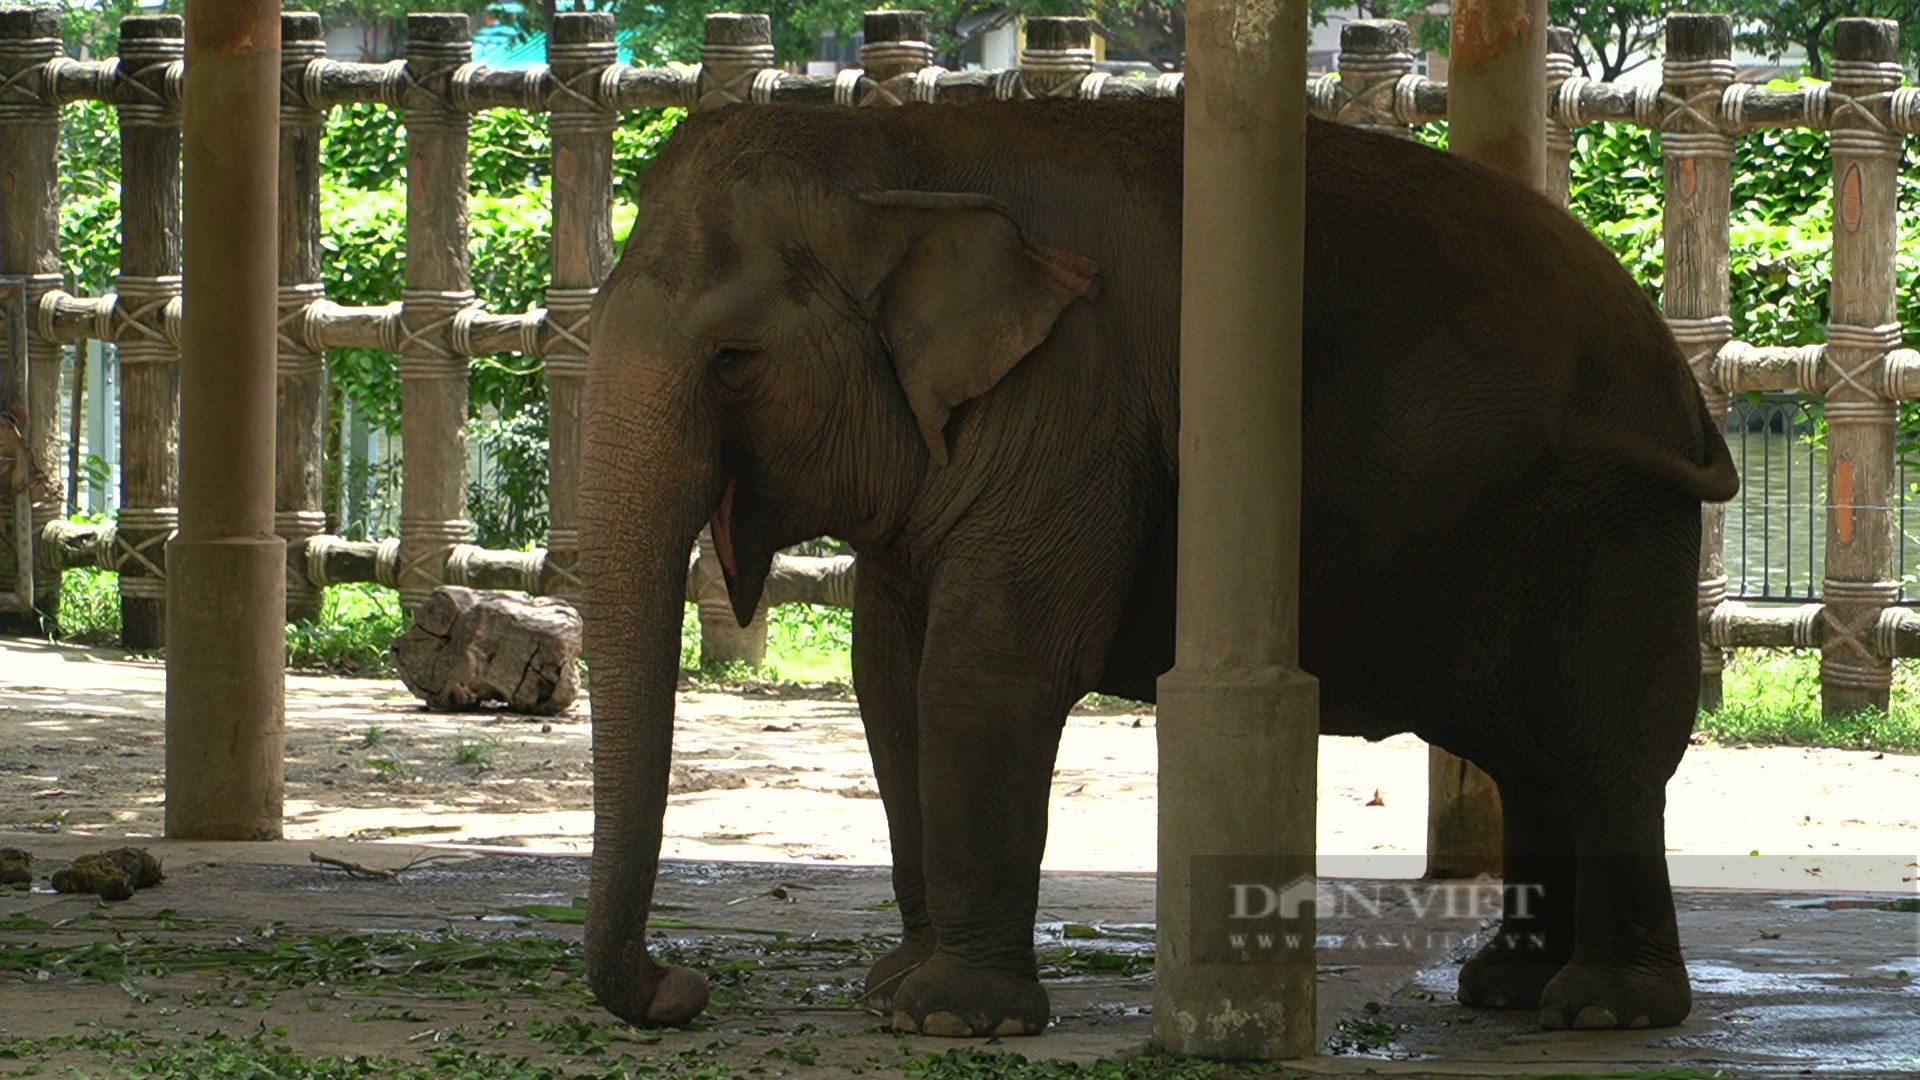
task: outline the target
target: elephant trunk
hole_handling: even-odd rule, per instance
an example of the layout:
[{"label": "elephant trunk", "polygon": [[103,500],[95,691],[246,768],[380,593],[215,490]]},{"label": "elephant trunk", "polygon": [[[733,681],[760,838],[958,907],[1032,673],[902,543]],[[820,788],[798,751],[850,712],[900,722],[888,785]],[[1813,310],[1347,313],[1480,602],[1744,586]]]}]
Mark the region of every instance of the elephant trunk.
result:
[{"label": "elephant trunk", "polygon": [[628,1023],[685,1024],[699,1014],[709,997],[706,980],[694,970],[658,965],[646,950],[647,924],[658,866],[668,789],[687,564],[692,543],[710,506],[713,469],[672,430],[685,424],[650,423],[590,386],[582,509],[582,575],[585,587],[585,650],[590,667],[595,824],[593,861],[586,924],[586,968],[591,989],[601,1004]]}]

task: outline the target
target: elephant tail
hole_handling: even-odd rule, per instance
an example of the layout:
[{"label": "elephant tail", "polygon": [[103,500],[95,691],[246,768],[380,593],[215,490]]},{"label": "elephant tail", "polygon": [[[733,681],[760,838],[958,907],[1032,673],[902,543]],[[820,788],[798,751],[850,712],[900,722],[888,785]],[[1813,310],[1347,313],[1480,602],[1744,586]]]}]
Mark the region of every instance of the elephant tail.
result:
[{"label": "elephant tail", "polygon": [[1578,431],[1571,441],[1574,451],[1595,454],[1629,466],[1631,471],[1662,486],[1708,502],[1727,502],[1740,491],[1740,477],[1723,435],[1709,413],[1704,400],[1696,392],[1695,399],[1705,461],[1697,461],[1637,431]]}]

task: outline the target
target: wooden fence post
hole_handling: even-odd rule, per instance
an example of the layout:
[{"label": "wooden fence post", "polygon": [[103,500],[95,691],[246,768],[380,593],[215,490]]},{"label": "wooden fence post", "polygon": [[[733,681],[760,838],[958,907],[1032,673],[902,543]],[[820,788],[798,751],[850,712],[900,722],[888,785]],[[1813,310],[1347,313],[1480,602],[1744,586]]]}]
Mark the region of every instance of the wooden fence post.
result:
[{"label": "wooden fence post", "polygon": [[[866,92],[855,103],[862,106],[890,106],[913,100],[913,90],[918,73],[933,64],[933,47],[928,41],[928,15],[920,11],[868,11],[863,18],[863,42],[860,49],[861,72]],[[843,77],[842,103],[850,103],[843,99],[854,92],[855,85]]]},{"label": "wooden fence post", "polygon": [[305,542],[326,530],[323,489],[327,396],[323,355],[309,344],[302,326],[307,305],[323,298],[319,202],[321,141],[326,115],[320,103],[308,100],[305,77],[310,62],[325,58],[325,44],[318,14],[291,11],[282,15],[278,204],[278,324],[276,402],[277,407],[275,529],[288,543],[286,618],[290,621],[318,619],[323,594],[307,578]]},{"label": "wooden fence post", "polygon": [[1893,521],[1896,403],[1887,397],[1882,381],[1886,353],[1900,346],[1901,331],[1896,314],[1897,179],[1903,141],[1886,123],[1888,95],[1903,82],[1898,50],[1898,24],[1891,20],[1851,18],[1836,23],[1829,120],[1835,189],[1830,319],[1827,336],[1830,383],[1825,397],[1828,426],[1828,516],[1824,599],[1827,633],[1821,667],[1823,713],[1830,716],[1888,708],[1892,664],[1876,646],[1875,627],[1882,611],[1897,599]]},{"label": "wooden fence post", "polygon": [[[62,49],[60,10],[44,7],[0,9],[0,174],[7,182],[0,190],[0,277],[23,277],[29,324],[42,296],[62,286],[58,257],[57,210],[58,111],[47,84],[47,65]],[[30,331],[27,335],[27,396],[23,409],[10,421],[0,419],[0,457],[26,456],[26,475],[34,480],[27,519],[18,519],[13,490],[0,490],[0,589],[10,589],[15,579],[19,531],[26,531],[30,544],[59,512],[57,485],[37,479],[51,475],[58,453],[60,344]],[[0,613],[0,631],[40,636],[42,618],[56,618],[60,572],[33,568],[33,611]]]},{"label": "wooden fence post", "polygon": [[454,72],[471,58],[468,16],[461,14],[409,14],[405,86],[401,98],[408,148],[405,274],[399,366],[402,378],[402,497],[398,583],[401,602],[408,611],[444,580],[446,558],[454,545],[466,542],[471,527],[465,517],[468,360],[450,349],[447,332],[455,315],[472,302],[467,205],[468,114],[449,99]]},{"label": "wooden fence post", "polygon": [[1084,16],[1036,16],[1026,19],[1026,41],[1019,58],[1021,81],[1027,93],[1034,98],[1078,96],[1083,80],[1094,71],[1095,56],[1092,46],[1092,21]]},{"label": "wooden fence post", "polygon": [[180,438],[180,352],[163,332],[166,308],[181,295],[181,117],[178,98],[166,87],[168,64],[184,57],[183,25],[179,15],[126,18],[121,22],[119,113],[122,171],[122,243],[115,318],[123,328],[117,348],[121,382],[121,502],[117,522],[115,562],[122,608],[122,642],[129,648],[155,648],[165,643],[165,544],[178,523],[178,449]]},{"label": "wooden fence post", "polygon": [[547,321],[544,366],[549,415],[549,531],[543,592],[578,599],[579,505],[587,347],[590,339],[589,311],[595,292],[614,262],[611,223],[613,131],[619,117],[600,98],[597,85],[603,71],[617,60],[612,15],[601,13],[558,14],[548,40],[548,61],[553,81],[548,122],[552,145],[552,185],[551,282],[546,294]]},{"label": "wooden fence post", "polygon": [[695,108],[710,108],[749,100],[753,82],[760,72],[775,67],[775,50],[772,41],[770,16],[763,14],[713,13],[705,16],[701,61],[701,75]]},{"label": "wooden fence post", "polygon": [[[747,100],[757,73],[772,69],[775,57],[768,15],[720,13],[706,15],[698,109]],[[716,573],[702,576],[695,598],[701,627],[701,658],[703,664],[737,662],[758,666],[764,659],[767,635],[765,602],[745,628],[738,625],[722,577]],[[710,534],[704,529],[699,538],[700,557],[710,567],[720,566]]]},{"label": "wooden fence post", "polygon": [[1571,28],[1553,27],[1549,30],[1547,55],[1545,65],[1547,114],[1545,145],[1545,175],[1541,190],[1548,198],[1564,208],[1570,199],[1572,132],[1568,125],[1561,120],[1555,105],[1561,89],[1578,72],[1573,52],[1576,46],[1576,38]]},{"label": "wooden fence post", "polygon": [[[1731,137],[1721,130],[1721,98],[1733,78],[1731,21],[1724,15],[1673,14],[1667,18],[1662,97],[1659,116],[1664,176],[1663,229],[1665,258],[1662,297],[1665,319],[1702,390],[1711,418],[1723,426],[1730,407],[1729,395],[1719,386],[1713,362],[1733,331],[1729,310],[1729,249]],[[1727,585],[1723,555],[1725,507],[1714,502],[1703,506],[1699,561],[1698,610],[1704,621],[1724,599]],[[1725,650],[1702,644],[1700,708],[1719,708]]]},{"label": "wooden fence post", "polygon": [[1338,122],[1381,133],[1411,137],[1407,124],[1399,118],[1398,100],[1402,95],[1402,80],[1413,73],[1413,58],[1409,48],[1410,37],[1407,24],[1394,20],[1360,19],[1347,22],[1341,29],[1338,65],[1340,76],[1334,89]]}]

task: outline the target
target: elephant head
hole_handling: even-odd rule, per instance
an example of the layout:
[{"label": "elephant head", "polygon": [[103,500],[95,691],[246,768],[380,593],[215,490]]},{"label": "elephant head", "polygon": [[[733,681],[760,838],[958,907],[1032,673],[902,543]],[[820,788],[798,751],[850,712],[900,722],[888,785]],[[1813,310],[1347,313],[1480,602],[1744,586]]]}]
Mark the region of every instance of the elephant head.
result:
[{"label": "elephant head", "polygon": [[1062,311],[1097,290],[1096,267],[1079,254],[1037,243],[999,200],[973,191],[932,190],[905,155],[839,142],[833,159],[821,158],[822,139],[796,139],[793,132],[824,120],[825,110],[764,107],[697,115],[675,132],[641,187],[639,223],[593,309],[582,508],[587,658],[591,666],[596,825],[586,962],[592,990],[608,1009],[630,1022],[685,1023],[706,1003],[706,981],[692,970],[658,966],[644,944],[667,794],[687,555],[701,527],[710,525],[735,610],[744,625],[756,609],[773,556],[783,546],[830,533],[860,545],[886,543],[907,526],[932,479],[952,472],[954,412],[989,391],[1048,336]]}]

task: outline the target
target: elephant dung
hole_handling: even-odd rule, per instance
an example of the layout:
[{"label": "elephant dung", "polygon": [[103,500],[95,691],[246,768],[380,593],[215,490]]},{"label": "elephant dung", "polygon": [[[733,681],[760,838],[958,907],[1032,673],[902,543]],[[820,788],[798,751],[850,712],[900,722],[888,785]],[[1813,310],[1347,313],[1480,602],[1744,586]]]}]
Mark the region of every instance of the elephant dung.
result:
[{"label": "elephant dung", "polygon": [[161,864],[146,849],[123,847],[100,853],[83,855],[52,875],[51,884],[56,892],[93,894],[110,901],[129,899],[136,889],[150,887],[164,880]]},{"label": "elephant dung", "polygon": [[30,867],[33,857],[29,852],[14,847],[0,847],[0,886],[11,886],[22,887],[30,885],[32,878]]},{"label": "elephant dung", "polygon": [[434,710],[469,710],[488,703],[501,703],[514,712],[548,715],[565,712],[579,692],[577,661],[582,647],[582,620],[574,608],[562,601],[442,585],[417,606],[411,627],[393,642],[392,653],[399,673],[407,688]]}]

